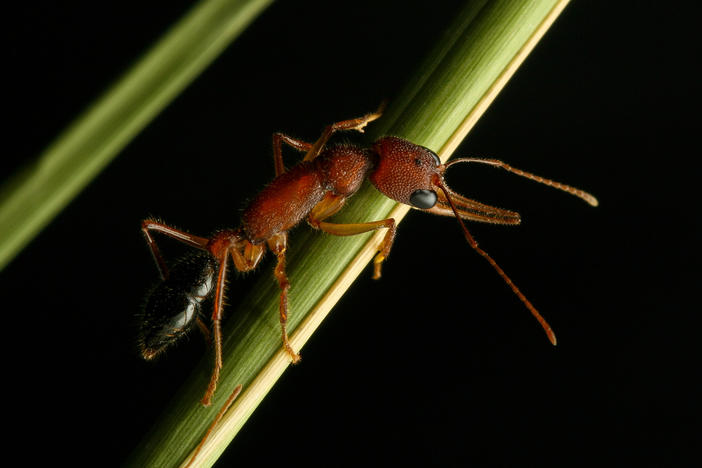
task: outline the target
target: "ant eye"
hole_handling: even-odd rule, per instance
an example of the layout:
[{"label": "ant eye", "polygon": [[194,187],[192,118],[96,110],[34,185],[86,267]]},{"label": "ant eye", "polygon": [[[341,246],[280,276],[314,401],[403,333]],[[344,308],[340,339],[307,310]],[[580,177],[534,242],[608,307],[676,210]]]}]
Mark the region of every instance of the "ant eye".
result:
[{"label": "ant eye", "polygon": [[431,190],[426,190],[420,189],[413,192],[410,197],[410,203],[414,206],[421,209],[430,209],[436,204],[437,200],[437,196],[435,192]]},{"label": "ant eye", "polygon": [[423,148],[431,155],[434,161],[435,166],[437,167],[441,165],[441,161],[437,154],[428,148],[424,147],[421,148]]},{"label": "ant eye", "polygon": [[435,164],[437,167],[441,165],[441,161],[436,153],[432,152],[431,153],[431,154],[433,157]]}]

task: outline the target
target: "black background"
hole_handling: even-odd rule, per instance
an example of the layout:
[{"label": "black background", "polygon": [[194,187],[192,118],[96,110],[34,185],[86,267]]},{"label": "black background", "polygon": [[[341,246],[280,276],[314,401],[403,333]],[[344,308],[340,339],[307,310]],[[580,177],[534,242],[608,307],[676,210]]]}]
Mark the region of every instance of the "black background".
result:
[{"label": "black background", "polygon": [[[607,461],[668,466],[691,464],[700,424],[698,327],[700,231],[697,202],[699,116],[695,106],[699,47],[692,11],[663,9],[656,2],[572,2],[456,153],[500,158],[516,166],[587,189],[601,200],[598,208],[512,176],[481,168],[457,168],[449,180],[455,189],[479,200],[520,211],[524,221],[521,227],[472,226],[473,233],[543,313],[557,332],[560,346],[552,348],[533,319],[494,272],[464,242],[454,221],[413,213],[402,223],[382,281],[374,282],[366,271],[303,350],[304,362],[288,370],[216,466],[307,463],[313,465],[415,463],[424,465],[569,466]],[[195,338],[155,364],[142,362],[136,353],[134,316],[156,273],[138,228],[141,219],[151,213],[198,234],[237,224],[243,202],[272,177],[270,134],[278,129],[312,141],[324,124],[365,113],[396,93],[463,2],[348,2],[301,1],[275,3],[191,86],[152,123],[0,275],[5,317],[5,403],[20,413],[4,420],[12,441],[33,441],[40,454],[92,466],[120,465],[208,349]],[[187,9],[188,2],[34,2],[8,13],[9,51],[5,58],[7,124],[0,176],[4,177],[34,157]],[[258,274],[270,274],[270,259]]]}]

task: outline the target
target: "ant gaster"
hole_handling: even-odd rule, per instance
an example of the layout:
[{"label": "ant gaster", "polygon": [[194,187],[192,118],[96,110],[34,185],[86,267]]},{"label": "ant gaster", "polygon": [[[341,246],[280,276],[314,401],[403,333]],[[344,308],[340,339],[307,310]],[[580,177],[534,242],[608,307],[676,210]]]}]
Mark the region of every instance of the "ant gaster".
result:
[{"label": "ant gaster", "polygon": [[[446,185],[443,175],[450,166],[464,162],[488,164],[570,193],[596,206],[598,200],[584,191],[516,169],[500,161],[489,159],[463,158],[444,164],[431,150],[397,137],[383,136],[369,148],[346,144],[327,146],[328,139],[337,131],[363,131],[364,127],[381,116],[382,107],[376,113],[328,125],[315,143],[308,143],[280,133],[273,134],[274,163],[276,178],[253,199],[243,213],[240,228],[233,230],[221,230],[208,237],[199,237],[152,219],[142,221],[142,229],[161,275],[162,281],[151,294],[144,311],[140,342],[141,354],[150,360],[197,325],[209,337],[208,328],[200,317],[202,306],[212,298],[214,303],[211,318],[215,360],[210,382],[201,403],[208,406],[216,388],[222,363],[221,325],[229,256],[237,270],[243,272],[255,269],[268,247],[277,258],[274,274],[281,288],[279,310],[283,346],[294,364],[301,358],[289,343],[287,330],[289,282],[285,270],[288,231],[305,219],[313,228],[338,236],[356,235],[383,228],[387,231],[374,259],[373,279],[380,278],[382,262],[389,256],[396,230],[394,218],[361,223],[339,224],[325,221],[343,207],[347,199],[355,193],[366,177],[385,196],[420,210],[444,216],[455,216],[469,245],[488,261],[544,328],[551,342],[556,345],[555,335],[545,320],[492,258],[480,248],[463,223],[463,219],[498,224],[520,224],[520,214],[473,201],[454,192]],[[179,260],[169,270],[152,236],[155,231],[200,250]],[[302,161],[286,171],[282,160],[282,142],[306,154]]]}]

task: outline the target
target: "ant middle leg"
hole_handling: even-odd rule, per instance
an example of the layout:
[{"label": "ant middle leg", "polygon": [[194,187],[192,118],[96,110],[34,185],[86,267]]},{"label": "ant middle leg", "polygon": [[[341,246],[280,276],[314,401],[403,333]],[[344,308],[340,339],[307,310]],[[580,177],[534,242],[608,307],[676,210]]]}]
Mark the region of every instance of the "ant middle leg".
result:
[{"label": "ant middle leg", "polygon": [[221,322],[225,291],[227,267],[227,252],[225,249],[217,258],[219,265],[215,292],[214,307],[212,318],[212,326],[215,361],[209,384],[205,393],[201,401],[204,406],[209,406],[213,395],[216,389],[223,361],[222,358],[222,345]]},{"label": "ant middle leg", "polygon": [[265,249],[264,245],[254,245],[247,241],[243,240],[239,231],[221,231],[212,237],[208,242],[207,250],[216,258],[219,266],[215,290],[214,306],[212,316],[212,338],[214,346],[214,368],[205,394],[202,399],[202,404],[209,407],[216,388],[223,363],[222,354],[222,342],[221,323],[224,305],[226,281],[228,266],[228,258],[231,254],[236,269],[243,272],[253,269],[261,259]]}]

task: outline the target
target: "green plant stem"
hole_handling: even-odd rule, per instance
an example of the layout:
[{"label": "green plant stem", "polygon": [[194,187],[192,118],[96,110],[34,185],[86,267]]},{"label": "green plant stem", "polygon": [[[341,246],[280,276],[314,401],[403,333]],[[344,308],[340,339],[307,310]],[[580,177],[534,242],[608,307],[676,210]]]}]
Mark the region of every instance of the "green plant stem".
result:
[{"label": "green plant stem", "polygon": [[5,183],[0,191],[0,270],[87,185],[121,150],[140,131],[220,54],[272,0],[203,0],[174,25],[133,67],[59,136],[31,166],[25,168]]},{"label": "green plant stem", "polygon": [[[567,1],[507,1],[470,2],[403,93],[391,104],[383,118],[368,130],[377,134],[394,134],[436,150],[449,146],[464,135],[493,98]],[[194,466],[212,466],[287,365],[281,346],[278,319],[278,287],[272,275],[262,275],[258,284],[246,298],[227,312],[230,318],[225,327],[223,348],[224,366],[212,408],[203,408],[199,401],[206,387],[212,365],[212,356],[207,356],[158,423],[145,438],[130,462],[131,466],[176,466],[184,461],[202,437],[217,411],[236,385],[242,384],[245,390],[213,433],[211,444],[206,444]],[[288,275],[291,283],[289,328],[294,346],[301,346],[305,339],[297,338],[339,283],[347,285],[349,281],[341,281],[359,253],[367,251],[368,235],[341,238],[300,230],[292,240],[288,258]],[[333,221],[338,222],[358,222],[387,218],[396,205],[367,184]]]}]

